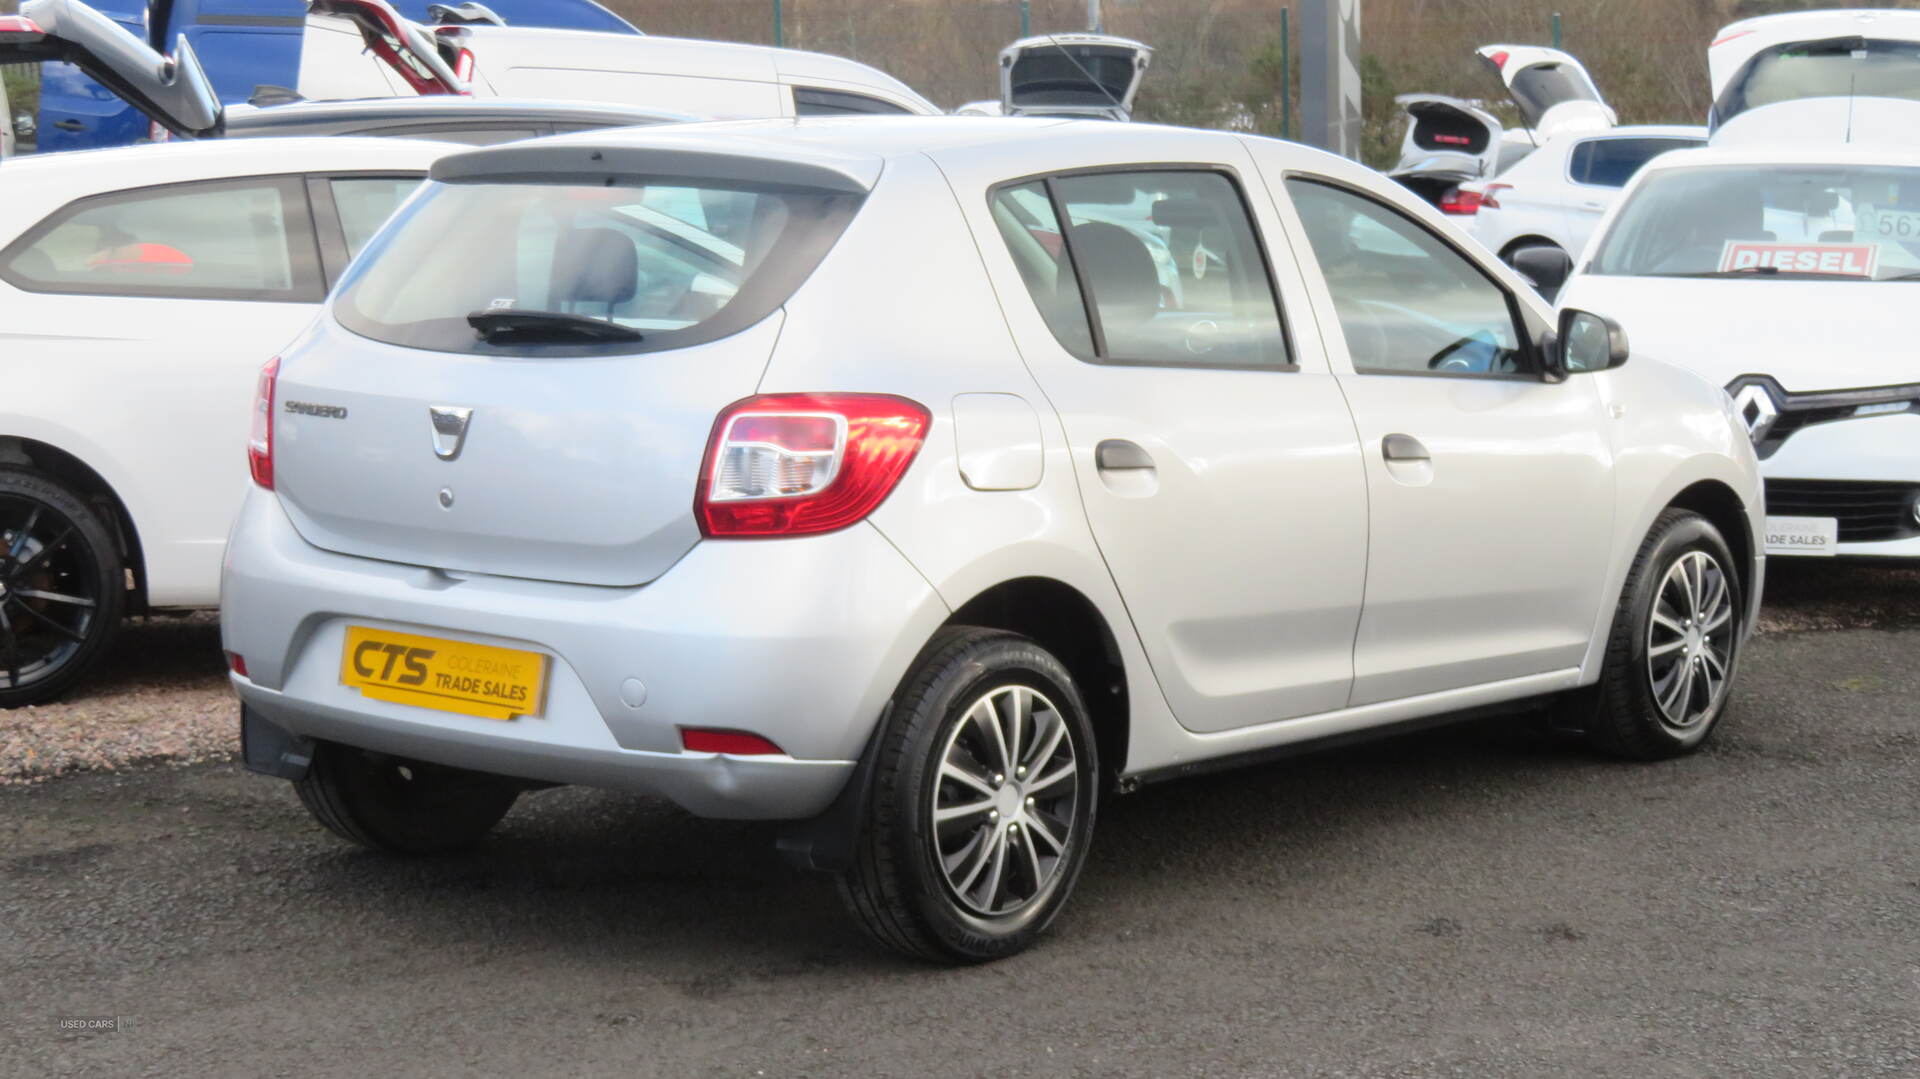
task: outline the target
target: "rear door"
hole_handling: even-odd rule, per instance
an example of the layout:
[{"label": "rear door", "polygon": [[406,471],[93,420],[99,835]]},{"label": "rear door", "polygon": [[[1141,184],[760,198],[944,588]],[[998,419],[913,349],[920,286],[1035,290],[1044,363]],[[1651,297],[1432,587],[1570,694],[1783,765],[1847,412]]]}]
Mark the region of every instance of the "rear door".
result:
[{"label": "rear door", "polygon": [[0,322],[0,355],[13,393],[30,401],[36,392],[72,395],[78,385],[138,403],[114,409],[112,423],[91,424],[87,432],[134,476],[124,494],[139,523],[156,605],[211,603],[226,531],[247,481],[238,446],[246,439],[248,402],[256,370],[309,321],[324,291],[304,183],[298,176],[212,180],[130,190],[79,200],[50,215],[0,252],[0,292],[5,294],[5,317]]},{"label": "rear door", "polygon": [[1364,576],[1366,533],[1364,480],[1353,426],[1319,348],[1289,251],[1269,253],[1260,237],[1274,235],[1271,209],[1246,200],[1246,160],[1228,164],[1126,166],[1016,180],[990,188],[991,233],[981,237],[1016,338],[1064,426],[1088,520],[1167,700],[1182,725],[1215,732],[1344,707],[1351,677],[1351,645]]}]

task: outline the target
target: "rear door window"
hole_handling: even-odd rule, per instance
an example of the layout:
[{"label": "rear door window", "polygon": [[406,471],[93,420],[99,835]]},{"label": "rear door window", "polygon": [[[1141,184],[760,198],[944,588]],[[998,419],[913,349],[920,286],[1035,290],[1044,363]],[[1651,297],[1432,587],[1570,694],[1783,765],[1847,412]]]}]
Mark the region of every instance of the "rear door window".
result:
[{"label": "rear door window", "polygon": [[1266,258],[1236,184],[1223,173],[1200,169],[1073,174],[1003,186],[991,195],[990,210],[1029,290],[1054,335],[1069,352],[1093,362],[1146,365],[1290,368],[1291,363]]},{"label": "rear door window", "polygon": [[377,231],[423,180],[416,177],[353,177],[333,178],[329,183],[334,204],[343,232],[349,258],[358,254]]},{"label": "rear door window", "polygon": [[869,114],[890,115],[909,114],[909,110],[886,100],[858,93],[802,87],[794,87],[793,92],[796,115],[805,116]]},{"label": "rear door window", "polygon": [[88,198],[68,205],[25,234],[0,255],[0,276],[28,291],[102,295],[313,302],[323,294],[308,202],[299,180],[288,176],[169,185]]},{"label": "rear door window", "polygon": [[1574,182],[1588,185],[1617,188],[1622,187],[1651,159],[1669,151],[1696,148],[1703,145],[1703,141],[1675,138],[1601,138],[1584,141],[1573,148],[1569,164],[1569,173]]}]

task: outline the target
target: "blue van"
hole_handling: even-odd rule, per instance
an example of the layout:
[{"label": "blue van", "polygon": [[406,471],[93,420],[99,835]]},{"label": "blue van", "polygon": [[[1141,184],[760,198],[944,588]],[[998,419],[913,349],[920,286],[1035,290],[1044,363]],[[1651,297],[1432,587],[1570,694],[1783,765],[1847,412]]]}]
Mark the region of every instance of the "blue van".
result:
[{"label": "blue van", "polygon": [[[293,86],[296,82],[307,5],[304,0],[92,0],[91,5],[164,54],[171,53],[178,37],[185,34],[223,104],[245,101],[262,85]],[[148,117],[68,63],[43,63],[38,122],[38,150],[45,152],[131,144],[149,135]],[[592,0],[485,0],[486,7],[510,25],[634,34],[641,31]],[[393,6],[408,19],[429,23],[428,0],[393,0]]]}]

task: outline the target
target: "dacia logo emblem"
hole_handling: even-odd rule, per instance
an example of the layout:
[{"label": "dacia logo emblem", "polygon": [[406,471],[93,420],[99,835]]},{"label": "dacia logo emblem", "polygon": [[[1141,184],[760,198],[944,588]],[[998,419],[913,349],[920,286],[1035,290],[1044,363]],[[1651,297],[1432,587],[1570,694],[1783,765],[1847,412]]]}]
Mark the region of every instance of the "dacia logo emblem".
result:
[{"label": "dacia logo emblem", "polygon": [[461,453],[472,415],[472,408],[447,406],[430,406],[429,411],[432,430],[434,451],[439,458],[446,461],[455,460]]}]

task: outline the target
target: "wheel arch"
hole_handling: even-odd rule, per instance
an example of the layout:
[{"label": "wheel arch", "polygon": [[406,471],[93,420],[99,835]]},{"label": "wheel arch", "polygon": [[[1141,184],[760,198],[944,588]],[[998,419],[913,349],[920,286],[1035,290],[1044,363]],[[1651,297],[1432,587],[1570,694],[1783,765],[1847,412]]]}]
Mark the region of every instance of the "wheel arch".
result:
[{"label": "wheel arch", "polygon": [[1752,533],[1747,505],[1730,486],[1718,479],[1705,479],[1694,482],[1680,491],[1666,504],[1670,507],[1685,509],[1699,514],[1713,524],[1725,538],[1734,556],[1744,598],[1750,606],[1754,598],[1754,558],[1756,537]]},{"label": "wheel arch", "polygon": [[1130,725],[1128,687],[1123,657],[1114,631],[1093,601],[1074,586],[1050,577],[1024,577],[1004,581],[985,589],[955,609],[945,624],[981,626],[1009,631],[1031,638],[1059,659],[1073,677],[1088,708],[1104,773],[1111,778],[1125,771]]},{"label": "wheel arch", "polygon": [[121,561],[133,574],[133,590],[127,598],[126,614],[144,613],[147,606],[147,578],[141,541],[132,516],[124,501],[104,477],[79,457],[53,444],[24,436],[0,435],[0,465],[32,468],[53,477],[72,488],[83,498],[101,509],[112,523],[120,548]]}]

